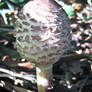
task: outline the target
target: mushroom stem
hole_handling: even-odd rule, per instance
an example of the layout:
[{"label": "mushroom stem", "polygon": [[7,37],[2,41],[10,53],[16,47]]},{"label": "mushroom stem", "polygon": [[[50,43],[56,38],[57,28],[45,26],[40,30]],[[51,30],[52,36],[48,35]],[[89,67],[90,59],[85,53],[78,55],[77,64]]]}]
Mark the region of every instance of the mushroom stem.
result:
[{"label": "mushroom stem", "polygon": [[37,82],[38,92],[47,92],[48,89],[52,87],[52,81],[51,83],[52,79],[52,65],[47,65],[49,66],[40,66],[36,68],[37,76]]}]

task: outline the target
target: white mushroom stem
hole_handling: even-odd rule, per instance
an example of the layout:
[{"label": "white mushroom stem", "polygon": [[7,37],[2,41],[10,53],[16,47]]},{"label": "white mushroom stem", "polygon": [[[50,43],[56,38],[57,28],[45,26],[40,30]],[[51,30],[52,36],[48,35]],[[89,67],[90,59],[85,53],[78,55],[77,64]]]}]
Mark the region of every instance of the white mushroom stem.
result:
[{"label": "white mushroom stem", "polygon": [[47,89],[52,87],[52,81],[51,83],[52,79],[52,65],[47,65],[49,66],[41,66],[36,68],[37,76],[37,82],[38,92],[47,92]]}]

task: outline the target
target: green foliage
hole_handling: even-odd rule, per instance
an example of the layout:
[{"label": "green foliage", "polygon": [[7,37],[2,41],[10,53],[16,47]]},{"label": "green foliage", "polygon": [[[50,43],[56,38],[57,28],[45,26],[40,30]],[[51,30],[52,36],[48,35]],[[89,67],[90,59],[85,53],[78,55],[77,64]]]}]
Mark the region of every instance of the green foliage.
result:
[{"label": "green foliage", "polygon": [[0,2],[0,7],[4,5],[6,3],[4,2]]},{"label": "green foliage", "polygon": [[92,55],[89,55],[87,56],[88,58],[91,62],[92,64]]},{"label": "green foliage", "polygon": [[22,3],[26,0],[13,0],[13,2],[19,4],[17,3]]},{"label": "green foliage", "polygon": [[64,8],[66,12],[68,15],[68,16],[72,16],[76,13],[75,12],[72,7],[72,5],[66,5],[68,6]]}]

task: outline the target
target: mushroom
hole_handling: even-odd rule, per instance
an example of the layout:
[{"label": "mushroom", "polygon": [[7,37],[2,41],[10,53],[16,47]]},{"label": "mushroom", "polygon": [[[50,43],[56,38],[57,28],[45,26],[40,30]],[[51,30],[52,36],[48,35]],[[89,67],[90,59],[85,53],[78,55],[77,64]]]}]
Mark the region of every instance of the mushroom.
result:
[{"label": "mushroom", "polygon": [[24,6],[21,10],[18,15],[18,17],[15,23],[15,31],[16,31],[15,35],[16,39],[17,49],[21,57],[22,57],[26,59],[31,63],[33,63],[36,67],[37,80],[38,92],[47,92],[48,89],[52,87],[52,77],[53,79],[52,68],[53,64],[57,62],[64,53],[68,51],[71,47],[71,32],[70,23],[67,15],[64,11],[61,6],[57,4],[57,2],[53,0],[34,0],[30,1],[26,4]]}]

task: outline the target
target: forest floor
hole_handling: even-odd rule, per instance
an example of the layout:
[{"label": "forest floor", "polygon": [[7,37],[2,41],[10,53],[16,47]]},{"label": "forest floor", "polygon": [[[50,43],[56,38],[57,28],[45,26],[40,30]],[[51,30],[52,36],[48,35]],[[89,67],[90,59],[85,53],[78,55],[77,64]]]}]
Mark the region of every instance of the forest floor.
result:
[{"label": "forest floor", "polygon": [[[61,58],[53,67],[53,85],[54,83],[53,89],[49,92],[61,92],[62,89],[62,92],[92,92],[92,5],[91,7],[90,3],[78,2],[67,2],[68,4],[65,3],[63,7],[66,11],[67,12],[71,22],[72,36],[72,42],[75,49],[69,53],[69,55],[61,57]],[[9,3],[4,2],[5,4],[2,3],[2,0],[1,0],[0,5],[0,48],[0,91],[3,92],[37,92],[36,81],[36,74],[35,67],[33,66],[24,59],[21,58],[17,52],[15,44],[15,39],[13,36],[14,26],[11,21],[12,19],[11,15],[13,15],[17,12],[13,11],[11,12],[10,8],[9,8],[12,4],[16,6],[17,8],[17,4],[13,2],[9,2]],[[65,8],[66,4],[70,10],[68,12]],[[78,5],[82,5],[80,8],[76,6]],[[62,4],[60,1],[59,3],[62,5]],[[71,8],[70,4],[71,6],[72,4],[72,10]],[[12,0],[8,0],[10,1]],[[66,1],[68,0],[64,0]],[[69,0],[71,1],[73,0]],[[80,1],[82,0],[78,0]],[[84,5],[85,3],[85,7]]]}]

